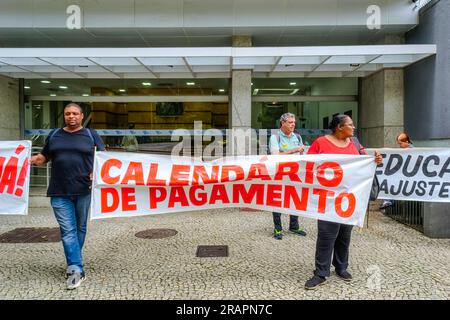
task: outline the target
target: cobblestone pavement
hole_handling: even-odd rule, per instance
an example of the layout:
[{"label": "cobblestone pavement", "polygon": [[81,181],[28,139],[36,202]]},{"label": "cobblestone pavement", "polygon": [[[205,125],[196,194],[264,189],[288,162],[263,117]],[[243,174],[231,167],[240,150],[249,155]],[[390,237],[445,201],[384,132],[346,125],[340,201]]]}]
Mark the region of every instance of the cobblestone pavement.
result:
[{"label": "cobblestone pavement", "polygon": [[[450,299],[450,239],[429,239],[417,231],[396,222],[378,212],[370,212],[370,228],[354,228],[351,245],[349,270],[355,279],[347,284],[333,273],[326,284],[313,291],[304,290],[304,283],[312,275],[317,229],[315,220],[300,218],[308,233],[307,238],[286,233],[282,241],[272,239],[272,215],[268,212],[244,212],[237,209],[224,209],[140,217],[90,221],[84,254],[87,279],[78,289],[71,291],[65,290],[65,262],[61,243],[9,244],[0,244],[0,299],[291,299]],[[35,208],[26,216],[0,216],[0,234],[18,227],[50,227],[57,225],[50,208]],[[229,245],[229,257],[217,258],[196,258],[197,245]],[[151,228],[169,228],[178,230],[177,236],[161,239],[143,239],[135,237],[136,232]],[[288,226],[288,216],[283,215],[284,226]]]}]

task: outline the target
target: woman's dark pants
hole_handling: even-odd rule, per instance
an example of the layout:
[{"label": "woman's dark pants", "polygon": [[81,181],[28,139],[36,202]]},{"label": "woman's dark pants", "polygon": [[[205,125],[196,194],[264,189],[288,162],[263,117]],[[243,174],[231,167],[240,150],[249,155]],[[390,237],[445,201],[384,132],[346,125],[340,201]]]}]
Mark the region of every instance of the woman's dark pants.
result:
[{"label": "woman's dark pants", "polygon": [[323,277],[330,277],[330,272],[331,260],[337,272],[342,272],[346,270],[348,266],[349,249],[351,233],[353,226],[344,224],[318,220],[318,234],[316,246],[315,263],[315,269],[314,274]]}]

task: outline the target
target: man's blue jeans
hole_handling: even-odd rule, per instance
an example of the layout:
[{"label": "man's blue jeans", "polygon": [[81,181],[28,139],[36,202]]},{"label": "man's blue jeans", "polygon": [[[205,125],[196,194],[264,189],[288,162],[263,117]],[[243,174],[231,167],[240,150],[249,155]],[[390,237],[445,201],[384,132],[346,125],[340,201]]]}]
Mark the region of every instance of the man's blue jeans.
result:
[{"label": "man's blue jeans", "polygon": [[85,195],[58,197],[51,197],[51,206],[53,207],[54,213],[60,227],[61,237],[68,267],[71,267],[80,272],[83,272],[83,267],[82,250],[84,243],[86,234],[88,213],[91,199],[91,194]]}]

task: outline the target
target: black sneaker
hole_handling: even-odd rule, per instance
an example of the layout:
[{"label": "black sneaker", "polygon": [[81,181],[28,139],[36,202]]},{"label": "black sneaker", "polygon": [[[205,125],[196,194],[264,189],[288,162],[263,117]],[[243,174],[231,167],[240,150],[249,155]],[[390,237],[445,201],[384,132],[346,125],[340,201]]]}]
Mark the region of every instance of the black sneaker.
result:
[{"label": "black sneaker", "polygon": [[282,231],[280,230],[274,229],[274,238],[278,240],[282,240]]},{"label": "black sneaker", "polygon": [[306,236],[307,234],[303,229],[299,228],[297,229],[289,229],[289,231],[295,234],[302,236]]},{"label": "black sneaker", "polygon": [[345,281],[349,281],[348,282],[352,280],[352,275],[347,271],[345,270],[341,272],[336,271],[336,274]]},{"label": "black sneaker", "polygon": [[318,286],[321,285],[326,282],[326,278],[315,275],[305,283],[305,289],[310,290],[317,289]]}]

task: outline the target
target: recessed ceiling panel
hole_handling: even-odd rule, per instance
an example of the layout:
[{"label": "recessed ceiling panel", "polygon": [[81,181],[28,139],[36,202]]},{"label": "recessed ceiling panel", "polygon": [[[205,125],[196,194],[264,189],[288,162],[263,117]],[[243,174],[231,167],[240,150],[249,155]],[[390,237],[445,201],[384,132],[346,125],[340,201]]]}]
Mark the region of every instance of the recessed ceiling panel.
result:
[{"label": "recessed ceiling panel", "polygon": [[16,58],[0,58],[0,62],[1,62],[12,65],[27,65],[34,66],[45,65],[49,65],[48,63],[42,60],[35,58],[22,58],[18,57]]},{"label": "recessed ceiling panel", "polygon": [[101,65],[108,66],[122,66],[127,65],[131,66],[136,65],[140,65],[139,61],[136,61],[136,59],[129,57],[131,58],[126,57],[128,58],[91,58],[89,59]]},{"label": "recessed ceiling panel", "polygon": [[197,66],[192,66],[192,70],[195,72],[225,72],[230,70],[230,66],[228,65],[195,65]]},{"label": "recessed ceiling panel", "polygon": [[236,57],[238,58],[234,58],[233,63],[235,65],[272,65],[276,63],[276,58],[274,57]]},{"label": "recessed ceiling panel", "polygon": [[276,72],[285,72],[304,71],[311,71],[314,67],[316,65],[308,65],[304,64],[298,65],[289,65],[279,64],[275,69]]},{"label": "recessed ceiling panel", "polygon": [[413,55],[408,54],[406,55],[398,55],[392,54],[394,55],[383,55],[380,57],[372,61],[371,63],[380,63],[384,64],[389,63],[410,63],[414,62]]},{"label": "recessed ceiling panel", "polygon": [[344,56],[333,56],[324,62],[324,64],[363,64],[368,62],[377,57],[376,55],[357,55],[359,56],[351,55],[346,55]]},{"label": "recessed ceiling panel", "polygon": [[230,61],[230,57],[188,57],[190,58],[186,58],[187,62],[191,65],[229,65]]},{"label": "recessed ceiling panel", "polygon": [[156,66],[152,67],[152,71],[157,72],[155,73],[164,72],[189,72],[189,70],[185,65],[179,66],[181,65],[176,65],[172,66]]},{"label": "recessed ceiling panel", "polygon": [[144,72],[144,73],[148,71],[144,66],[138,65],[140,66],[108,66],[106,67],[114,72],[122,73],[123,72],[127,73],[140,72]]},{"label": "recessed ceiling panel", "polygon": [[85,58],[79,58],[73,57],[75,58],[41,58],[44,60],[52,64],[64,66],[75,66],[84,65],[88,66],[91,65],[95,65],[95,63]]},{"label": "recessed ceiling panel", "polygon": [[324,65],[320,65],[316,70],[317,71],[350,71],[354,70],[357,66],[351,66],[348,64],[334,64],[336,65],[326,64],[328,65],[322,64]]},{"label": "recessed ceiling panel", "polygon": [[67,71],[56,66],[48,65],[46,66],[24,66],[25,69],[31,70],[34,72],[42,73],[43,72],[67,72]]},{"label": "recessed ceiling panel", "polygon": [[70,69],[69,68],[75,72],[80,73],[102,73],[107,71],[103,68],[103,67],[95,65],[91,65],[87,66],[83,66],[69,67],[65,67],[66,69]]},{"label": "recessed ceiling panel", "polygon": [[[25,72],[29,72],[29,71],[21,69],[15,66],[11,66],[5,65],[7,66],[0,66],[0,73],[5,73],[16,72],[21,73]],[[21,77],[23,77],[22,75]]]},{"label": "recessed ceiling panel", "polygon": [[150,66],[163,66],[174,65],[172,66],[179,65],[185,65],[185,64],[184,60],[180,57],[170,58],[161,58],[158,57],[154,58],[137,58],[144,64]]},{"label": "recessed ceiling panel", "polygon": [[296,64],[320,64],[324,59],[323,57],[319,56],[302,56],[298,57],[294,56],[289,56],[291,57],[283,57],[279,62],[280,65],[285,64],[285,65]]}]

